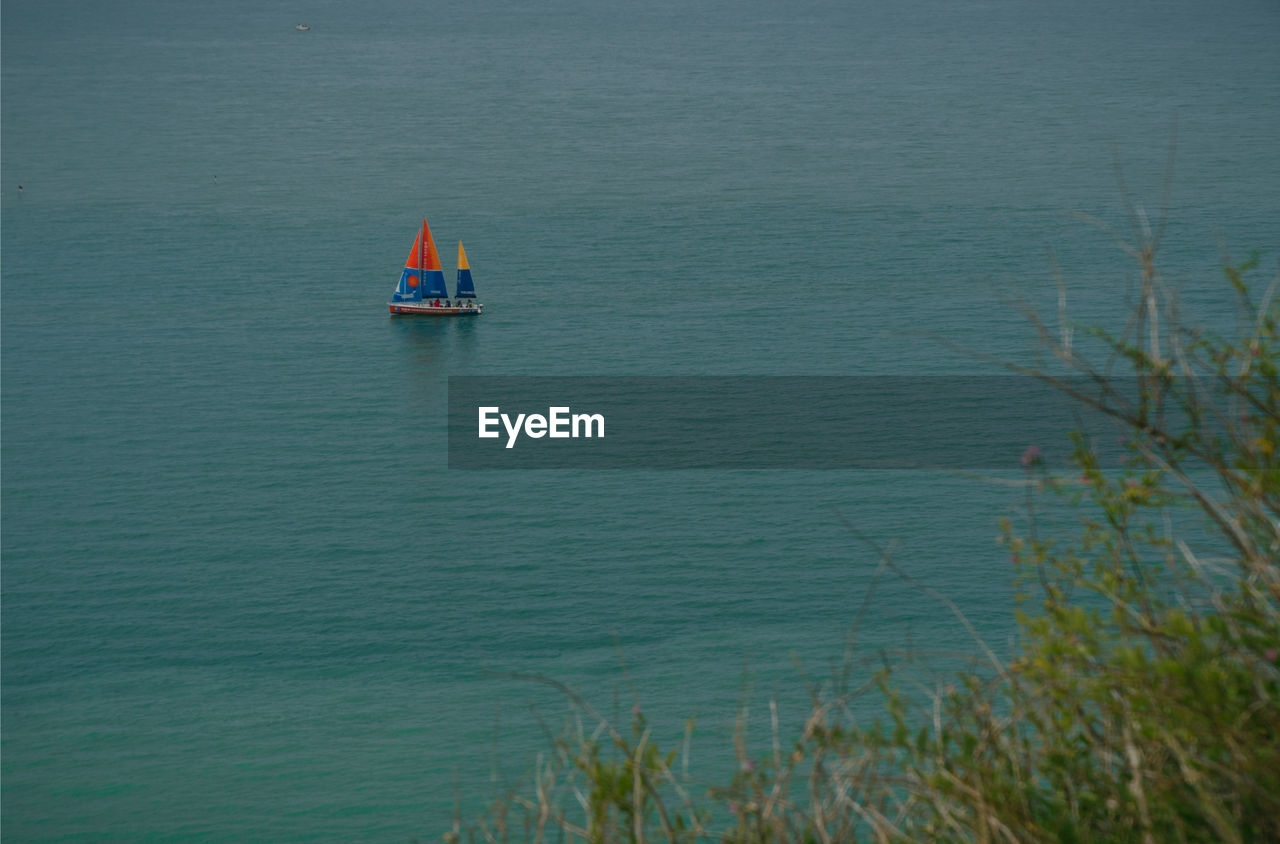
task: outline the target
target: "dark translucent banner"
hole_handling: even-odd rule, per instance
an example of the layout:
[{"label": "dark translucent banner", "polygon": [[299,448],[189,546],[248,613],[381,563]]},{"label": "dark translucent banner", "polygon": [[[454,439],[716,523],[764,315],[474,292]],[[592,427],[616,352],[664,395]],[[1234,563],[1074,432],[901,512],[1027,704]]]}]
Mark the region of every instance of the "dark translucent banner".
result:
[{"label": "dark translucent banner", "polygon": [[[797,469],[1017,469],[1030,448],[1038,458],[1063,467],[1070,450],[1068,431],[1083,431],[1107,461],[1119,461],[1122,427],[1063,390],[1031,377],[491,377],[453,376],[449,378],[448,467],[460,469],[500,468],[669,469],[702,468]],[[1063,384],[1080,395],[1136,407],[1136,381],[1068,379]]]}]

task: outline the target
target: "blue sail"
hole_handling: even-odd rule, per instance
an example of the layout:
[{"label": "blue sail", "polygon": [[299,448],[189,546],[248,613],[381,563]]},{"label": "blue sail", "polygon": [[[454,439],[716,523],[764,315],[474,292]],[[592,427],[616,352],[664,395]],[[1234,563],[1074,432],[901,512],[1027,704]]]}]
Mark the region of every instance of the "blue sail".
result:
[{"label": "blue sail", "polygon": [[467,259],[461,242],[459,242],[458,253],[457,286],[456,298],[476,298],[476,295]]},{"label": "blue sail", "polygon": [[427,270],[425,273],[425,280],[424,284],[425,288],[423,295],[427,297],[441,297],[448,298],[448,291],[445,282],[444,275],[442,270]]},{"label": "blue sail", "polygon": [[423,287],[419,279],[419,271],[414,268],[405,268],[398,285],[393,295],[393,302],[421,302],[423,298]]}]

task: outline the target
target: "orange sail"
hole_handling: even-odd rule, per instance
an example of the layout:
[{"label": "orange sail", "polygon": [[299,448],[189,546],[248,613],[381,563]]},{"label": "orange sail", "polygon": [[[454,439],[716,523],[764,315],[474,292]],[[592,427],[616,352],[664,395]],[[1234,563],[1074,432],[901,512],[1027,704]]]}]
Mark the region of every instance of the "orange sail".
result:
[{"label": "orange sail", "polygon": [[[409,269],[423,269],[429,271],[442,271],[441,262],[428,225],[424,218],[421,227],[405,265]],[[426,245],[424,251],[423,246],[424,240]]]}]

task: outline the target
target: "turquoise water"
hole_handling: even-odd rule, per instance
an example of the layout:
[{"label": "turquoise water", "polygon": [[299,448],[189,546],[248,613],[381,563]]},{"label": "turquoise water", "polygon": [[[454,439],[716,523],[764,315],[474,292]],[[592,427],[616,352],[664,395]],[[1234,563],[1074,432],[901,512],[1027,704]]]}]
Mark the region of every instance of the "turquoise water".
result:
[{"label": "turquoise water", "polygon": [[[937,339],[1024,359],[1035,339],[1012,300],[1057,307],[1049,250],[1062,268],[1076,318],[1116,326],[1132,298],[1134,274],[1105,231],[1068,215],[1079,210],[1129,233],[1113,164],[1120,161],[1128,194],[1157,217],[1174,122],[1177,143],[1163,265],[1191,313],[1229,326],[1234,307],[1217,270],[1221,242],[1235,255],[1280,246],[1280,10],[1272,3],[867,3],[284,4],[11,2],[3,10],[3,823],[8,838],[431,838],[449,822],[456,782],[472,804],[546,747],[537,715],[558,722],[557,696],[495,672],[541,673],[572,683],[607,712],[639,700],[668,743],[694,714],[713,769],[746,674],[759,701],[777,693],[790,719],[804,707],[793,654],[819,677],[836,657],[877,562],[840,519],[887,545],[904,568],[955,600],[995,643],[1009,634],[1008,558],[994,543],[997,518],[1017,503],[1008,488],[927,472],[446,472],[445,377],[464,374],[939,374],[989,371]],[[451,272],[454,240],[465,241],[486,315],[460,322],[390,321],[384,306],[424,214]],[[934,600],[892,579],[879,586],[862,632],[868,650],[966,648],[961,627]]]}]

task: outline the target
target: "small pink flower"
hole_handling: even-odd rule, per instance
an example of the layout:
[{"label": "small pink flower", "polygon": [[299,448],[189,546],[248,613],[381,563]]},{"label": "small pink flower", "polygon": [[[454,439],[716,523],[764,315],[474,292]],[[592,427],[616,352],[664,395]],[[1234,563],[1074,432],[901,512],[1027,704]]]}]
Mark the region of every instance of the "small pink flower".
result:
[{"label": "small pink flower", "polygon": [[1021,456],[1020,461],[1023,467],[1030,467],[1038,464],[1041,460],[1039,447],[1033,445],[1028,447]]},{"label": "small pink flower", "polygon": [[638,702],[633,705],[631,711],[632,717],[640,717],[642,713],[641,707]]},{"label": "small pink flower", "polygon": [[1276,648],[1270,648],[1265,653],[1265,657],[1268,662],[1275,663],[1277,660],[1278,653]]},{"label": "small pink flower", "polygon": [[749,758],[743,760],[741,764],[742,770],[748,772],[753,771],[756,766],[755,760]]},{"label": "small pink flower", "polygon": [[738,804],[735,802],[731,802],[728,807],[730,812],[735,815],[738,814]]}]

